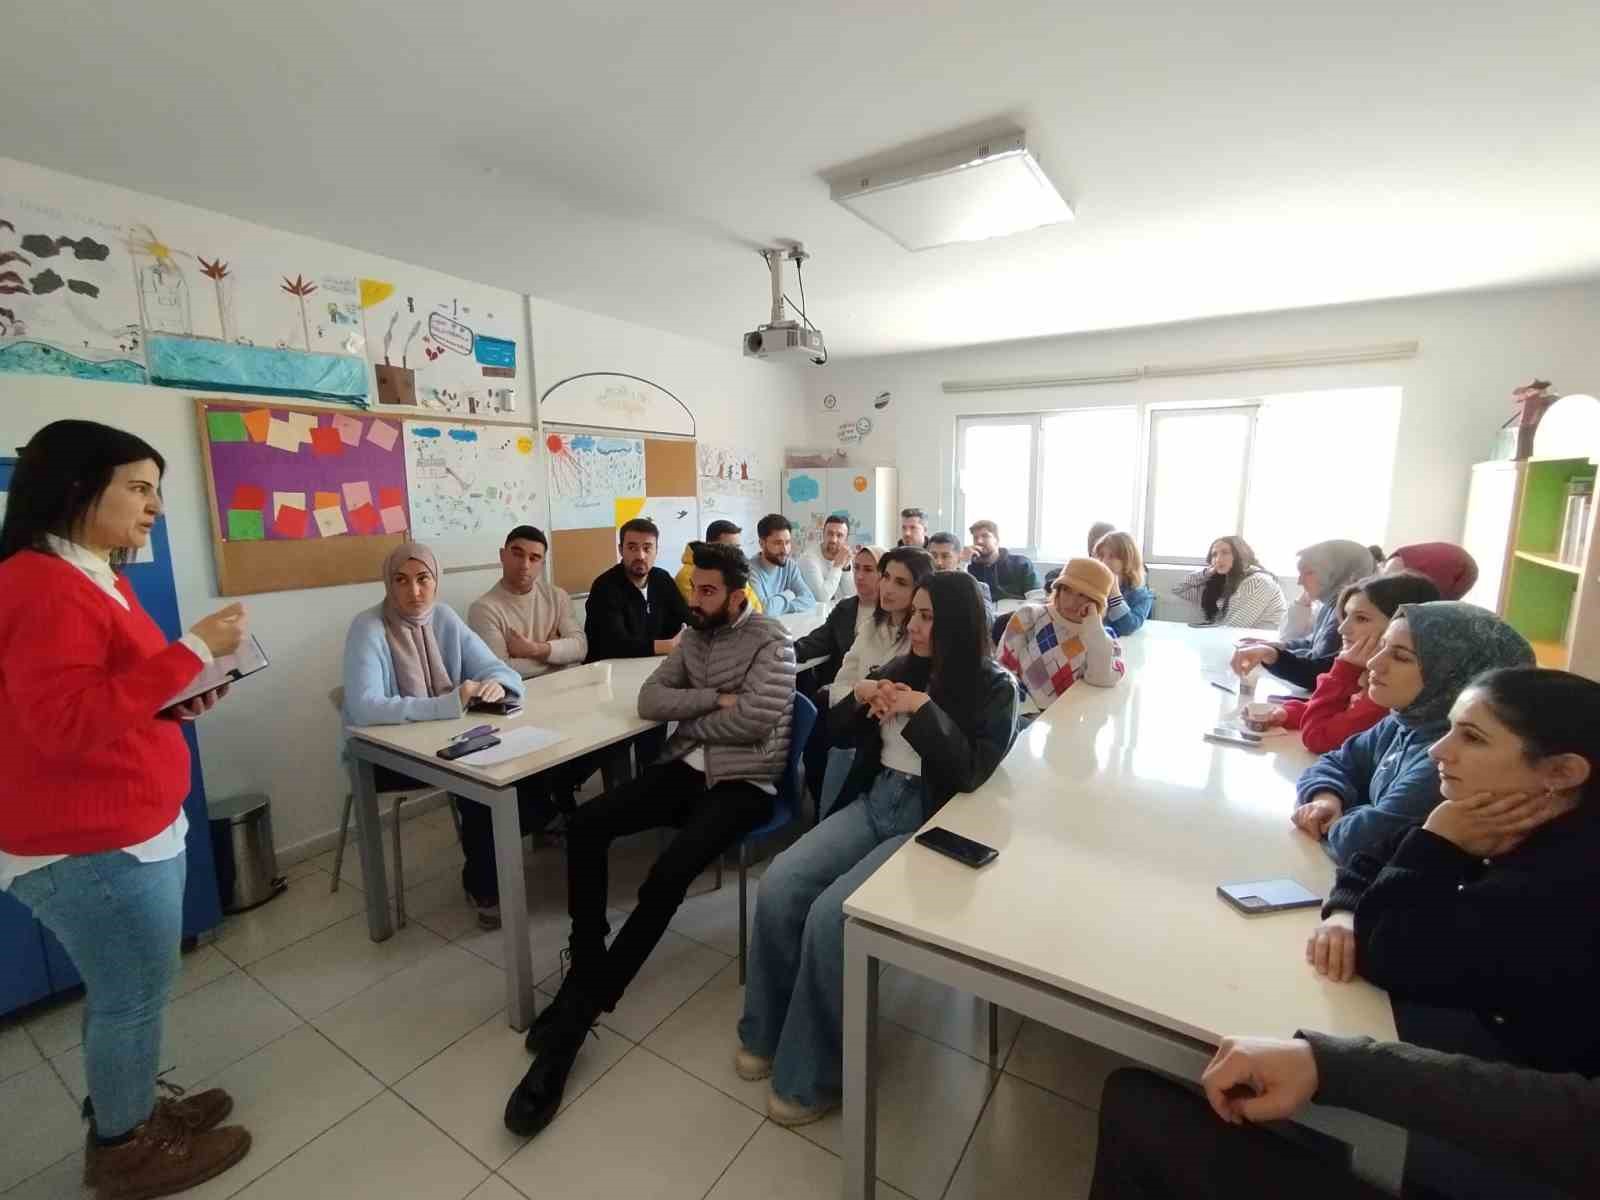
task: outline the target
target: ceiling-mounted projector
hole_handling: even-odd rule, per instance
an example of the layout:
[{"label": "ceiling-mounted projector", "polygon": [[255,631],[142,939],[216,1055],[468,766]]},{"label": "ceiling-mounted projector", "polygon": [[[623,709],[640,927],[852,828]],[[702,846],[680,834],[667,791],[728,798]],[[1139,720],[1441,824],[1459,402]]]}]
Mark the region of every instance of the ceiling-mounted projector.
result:
[{"label": "ceiling-mounted projector", "polygon": [[760,251],[768,266],[771,283],[771,321],[743,335],[744,356],[762,358],[802,356],[819,366],[827,362],[827,352],[821,331],[807,319],[803,305],[803,282],[801,283],[802,304],[797,310],[801,319],[797,321],[787,317],[785,307],[787,300],[783,290],[782,267],[785,260],[794,261],[798,280],[802,263],[810,256],[799,242]]}]

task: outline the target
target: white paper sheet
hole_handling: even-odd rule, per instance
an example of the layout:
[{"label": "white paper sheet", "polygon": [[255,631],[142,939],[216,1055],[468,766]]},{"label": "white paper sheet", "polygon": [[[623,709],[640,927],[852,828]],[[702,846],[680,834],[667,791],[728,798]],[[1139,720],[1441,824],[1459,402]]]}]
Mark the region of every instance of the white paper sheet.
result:
[{"label": "white paper sheet", "polygon": [[567,735],[553,730],[532,726],[521,726],[500,732],[500,744],[464,757],[459,762],[476,767],[493,766],[533,753],[565,740]]}]

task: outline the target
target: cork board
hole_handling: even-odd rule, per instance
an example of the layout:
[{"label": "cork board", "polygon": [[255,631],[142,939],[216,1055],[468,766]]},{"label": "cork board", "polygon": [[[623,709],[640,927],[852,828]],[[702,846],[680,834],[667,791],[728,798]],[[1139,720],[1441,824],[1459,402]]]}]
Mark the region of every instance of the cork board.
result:
[{"label": "cork board", "polygon": [[645,476],[648,493],[653,496],[696,496],[698,476],[696,443],[692,440],[667,440],[646,438],[644,442],[645,452]]},{"label": "cork board", "polygon": [[555,585],[571,593],[587,593],[594,579],[618,562],[616,532],[611,527],[554,531],[549,534],[551,541],[550,553]]}]

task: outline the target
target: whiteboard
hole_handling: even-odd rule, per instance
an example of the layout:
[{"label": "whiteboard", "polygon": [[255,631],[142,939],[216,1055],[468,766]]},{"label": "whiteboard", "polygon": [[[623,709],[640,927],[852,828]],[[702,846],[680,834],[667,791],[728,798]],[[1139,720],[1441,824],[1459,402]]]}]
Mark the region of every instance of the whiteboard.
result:
[{"label": "whiteboard", "polygon": [[406,471],[412,537],[432,547],[444,570],[494,566],[508,531],[522,523],[546,528],[546,499],[543,487],[543,469],[531,430],[519,425],[422,420],[404,421]]}]

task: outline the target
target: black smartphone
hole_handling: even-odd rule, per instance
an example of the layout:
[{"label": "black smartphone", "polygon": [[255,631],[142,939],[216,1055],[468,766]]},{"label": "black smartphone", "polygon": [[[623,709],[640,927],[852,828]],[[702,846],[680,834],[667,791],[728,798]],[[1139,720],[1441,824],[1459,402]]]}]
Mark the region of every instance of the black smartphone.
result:
[{"label": "black smartphone", "polygon": [[915,842],[973,868],[981,867],[994,860],[998,855],[999,850],[940,827],[934,827],[916,836]]},{"label": "black smartphone", "polygon": [[495,715],[508,716],[520,711],[522,707],[521,700],[508,697],[501,700],[493,701],[485,701],[475,699],[468,704],[467,711],[477,713],[486,713]]},{"label": "black smartphone", "polygon": [[501,744],[501,739],[491,734],[485,734],[478,737],[453,743],[436,752],[441,759],[452,761],[473,753]]}]

